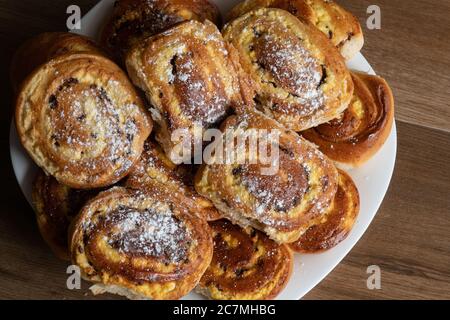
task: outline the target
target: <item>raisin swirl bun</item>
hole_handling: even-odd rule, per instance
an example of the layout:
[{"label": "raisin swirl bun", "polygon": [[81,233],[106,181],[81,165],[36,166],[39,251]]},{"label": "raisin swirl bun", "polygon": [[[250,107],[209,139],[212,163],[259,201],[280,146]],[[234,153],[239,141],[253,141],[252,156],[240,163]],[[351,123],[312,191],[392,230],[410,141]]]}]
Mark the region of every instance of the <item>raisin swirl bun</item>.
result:
[{"label": "raisin swirl bun", "polygon": [[178,130],[186,131],[185,135],[193,141],[196,124],[205,129],[216,125],[230,112],[232,107],[241,102],[241,93],[240,82],[235,71],[235,64],[231,59],[225,42],[216,26],[207,20],[203,23],[195,21],[184,22],[161,34],[143,41],[129,52],[126,62],[129,74],[134,83],[145,92],[150,103],[153,118],[156,123],[156,139],[163,147],[170,159],[177,163],[179,154],[174,148],[175,144],[171,138],[173,133]]},{"label": "raisin swirl bun", "polygon": [[250,227],[242,228],[226,220],[220,220],[209,223],[213,233],[214,249],[212,261],[202,278],[197,288],[198,292],[210,298],[217,300],[266,300],[274,298],[283,290],[289,280],[293,263],[292,254],[287,245],[280,245],[270,239],[262,233]]},{"label": "raisin swirl bun", "polygon": [[182,204],[191,212],[206,220],[210,221],[220,219],[221,215],[209,200],[197,194],[191,182],[194,176],[190,169],[183,166],[177,166],[167,157],[162,149],[155,143],[149,139],[145,144],[143,153],[131,172],[127,177],[125,182],[125,186],[132,189],[143,190],[149,193],[156,192]]},{"label": "raisin swirl bun", "polygon": [[88,189],[108,186],[114,184],[126,175],[140,156],[145,141],[149,135],[152,127],[151,119],[145,110],[141,99],[124,73],[110,60],[96,54],[78,53],[59,56],[38,68],[26,79],[17,100],[16,109],[16,127],[22,144],[39,167],[63,184],[73,188]]},{"label": "raisin swirl bun", "polygon": [[335,118],[346,109],[352,97],[353,91],[352,79],[343,59],[336,48],[332,45],[320,31],[310,25],[300,22],[297,18],[286,11],[279,9],[267,9],[263,8],[246,14],[228,24],[224,29],[224,38],[232,44],[238,51],[242,67],[251,77],[255,84],[256,95],[255,99],[260,102],[261,111],[278,121],[288,128],[297,131],[302,131],[326,122]]},{"label": "raisin swirl bun", "polygon": [[197,284],[211,261],[213,248],[211,233],[206,221],[190,214],[181,204],[167,200],[162,197],[120,187],[116,187],[100,194],[86,204],[72,225],[69,239],[73,263],[79,266],[83,278],[97,284],[91,289],[95,293],[109,292],[127,296],[131,299],[178,299],[190,292]]},{"label": "raisin swirl bun", "polygon": [[361,27],[357,18],[352,14],[340,6],[335,1],[325,0],[246,0],[232,9],[229,14],[228,19],[233,20],[250,11],[260,8],[277,8],[285,10],[289,12],[301,20],[315,26],[326,35],[329,39],[340,51],[343,57],[348,60],[355,56],[361,49],[364,44],[364,39]]},{"label": "raisin swirl bun", "polygon": [[41,65],[56,57],[69,53],[92,53],[103,54],[102,50],[89,38],[71,33],[65,32],[48,32],[40,34],[29,40],[19,47],[14,56],[10,67],[12,85],[15,93],[18,93],[20,85],[31,72]]},{"label": "raisin swirl bun", "polygon": [[267,139],[262,136],[258,138],[258,145],[267,143],[271,155],[264,156],[262,152],[252,152],[250,139],[246,140],[245,148],[238,147],[240,158],[233,161],[217,161],[218,153],[214,154],[208,164],[202,165],[196,175],[195,186],[198,193],[211,200],[224,217],[244,227],[249,225],[264,232],[271,238],[279,243],[288,243],[296,241],[309,225],[310,221],[322,215],[331,202],[336,192],[338,174],[334,164],[311,144],[293,132],[285,129],[275,121],[257,112],[250,114],[242,114],[228,118],[223,125],[223,130],[232,136],[224,141],[236,140],[250,132],[267,130],[268,135],[279,135]]},{"label": "raisin swirl bun", "polygon": [[73,189],[61,184],[54,178],[45,174],[44,172],[40,171],[33,184],[32,195],[39,231],[46,242],[58,258],[65,260],[70,260],[70,255],[68,249],[68,230],[71,222],[79,212],[82,207],[87,201],[95,196],[101,190],[85,190]]},{"label": "raisin swirl bun", "polygon": [[389,136],[393,126],[394,118],[394,100],[392,92],[386,81],[380,77],[366,74],[353,72],[352,75],[355,86],[355,91],[349,107],[340,117],[318,127],[302,132],[304,137],[318,146],[322,152],[337,163],[339,167],[348,168],[361,166],[380,150]]},{"label": "raisin swirl bun", "polygon": [[343,171],[339,171],[338,190],[331,204],[327,209],[325,215],[317,221],[295,242],[289,245],[295,252],[306,253],[315,253],[331,249],[337,245],[345,239],[353,228],[359,213],[360,206],[359,193],[354,183],[349,175]]},{"label": "raisin swirl bun", "polygon": [[217,7],[206,0],[117,0],[115,4],[113,13],[110,19],[103,29],[101,36],[101,43],[121,62],[129,49],[147,37],[155,35],[183,21],[190,20],[197,20],[202,22],[207,19],[219,25],[221,18]]}]

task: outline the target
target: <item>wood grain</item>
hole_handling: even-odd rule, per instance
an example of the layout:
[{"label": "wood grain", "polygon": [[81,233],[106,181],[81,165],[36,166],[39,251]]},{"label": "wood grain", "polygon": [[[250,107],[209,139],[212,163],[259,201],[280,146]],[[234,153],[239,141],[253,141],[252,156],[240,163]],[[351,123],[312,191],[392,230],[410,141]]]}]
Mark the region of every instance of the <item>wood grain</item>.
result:
[{"label": "wood grain", "polygon": [[[307,295],[305,299],[450,299],[450,160],[450,54],[450,42],[448,38],[450,23],[450,1],[420,1],[378,0],[376,4],[382,9],[382,29],[370,31],[365,27],[366,9],[373,2],[364,0],[340,0],[342,4],[357,14],[365,28],[366,44],[363,52],[378,73],[389,81],[396,95],[399,142],[397,164],[389,191],[375,219],[364,236],[341,264],[320,284]],[[86,293],[89,285],[83,282],[81,290],[70,291],[66,287],[66,263],[56,260],[39,235],[32,211],[22,195],[12,171],[9,156],[9,126],[11,117],[12,103],[8,72],[10,59],[16,47],[24,40],[40,32],[65,29],[65,11],[68,5],[78,3],[84,13],[97,2],[93,0],[68,1],[0,0],[0,39],[2,46],[0,53],[0,77],[2,88],[3,107],[1,117],[0,136],[2,165],[0,169],[4,185],[0,203],[0,299],[92,299]],[[367,290],[367,266],[376,264],[381,267],[381,290]],[[117,298],[110,296],[102,296],[98,298]]]},{"label": "wood grain", "polygon": [[[324,281],[306,296],[307,299],[427,299],[450,298],[450,162],[450,134],[398,121],[398,154],[393,179],[385,199],[375,219],[363,237],[346,258]],[[367,267],[371,265],[378,265],[381,270],[381,290],[368,290],[366,284],[367,277]]]},{"label": "wood grain", "polygon": [[[450,131],[450,43],[449,39],[450,29],[450,1],[416,0],[409,1],[401,0],[341,0],[336,1],[351,11],[359,18],[365,35],[365,45],[362,51],[377,73],[386,78],[392,87],[396,100],[396,119],[402,121],[432,128]],[[381,10],[381,30],[368,30],[366,24],[367,17],[370,16],[366,12],[369,5],[378,5]]]}]

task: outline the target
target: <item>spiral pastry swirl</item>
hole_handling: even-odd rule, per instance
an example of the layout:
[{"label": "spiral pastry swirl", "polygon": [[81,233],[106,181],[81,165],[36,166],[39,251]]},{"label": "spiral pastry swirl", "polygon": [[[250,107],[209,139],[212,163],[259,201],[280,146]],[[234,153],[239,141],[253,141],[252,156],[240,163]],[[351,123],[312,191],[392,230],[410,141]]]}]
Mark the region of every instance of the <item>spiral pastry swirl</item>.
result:
[{"label": "spiral pastry swirl", "polygon": [[115,4],[113,13],[110,19],[102,31],[101,40],[102,44],[121,62],[129,49],[147,37],[155,35],[183,21],[192,20],[197,20],[201,22],[207,19],[219,25],[221,20],[219,11],[216,6],[212,4],[207,0],[117,0]]},{"label": "spiral pastry swirl", "polygon": [[210,201],[198,194],[190,183],[193,179],[193,175],[188,168],[176,165],[166,156],[161,148],[149,138],[145,144],[143,153],[131,172],[127,177],[125,182],[125,186],[132,189],[143,190],[148,193],[152,193],[169,198],[181,204],[194,214],[209,221],[220,219],[220,214]]},{"label": "spiral pastry swirl", "polygon": [[[270,134],[277,133],[280,139],[271,141],[268,148],[274,160],[267,161],[262,158],[262,153],[252,154],[251,149],[247,146],[239,152],[244,161],[226,162],[216,162],[214,157],[210,164],[203,164],[197,173],[195,184],[196,189],[199,194],[211,200],[224,217],[244,227],[249,225],[264,232],[271,238],[279,243],[288,243],[296,241],[306,229],[311,220],[321,216],[329,205],[335,194],[337,187],[337,171],[332,162],[305,140],[301,139],[296,133],[285,129],[275,121],[258,112],[229,117],[224,124],[224,130],[234,132],[238,135],[251,129],[260,129],[269,130]],[[273,166],[271,170],[265,170],[269,161]],[[262,138],[258,143],[266,143]]]},{"label": "spiral pastry swirl", "polygon": [[353,72],[352,75],[355,86],[355,93],[348,109],[338,118],[312,129],[301,133],[304,137],[318,146],[320,150],[342,167],[356,167],[360,166],[370,159],[382,147],[389,136],[393,126],[394,118],[394,100],[392,92],[385,80],[379,77],[366,74]]},{"label": "spiral pastry swirl", "polygon": [[351,77],[342,58],[336,48],[331,45],[324,35],[315,28],[299,21],[296,17],[281,9],[260,9],[246,14],[228,24],[224,30],[224,39],[232,43],[238,51],[242,67],[252,78],[255,84],[256,99],[263,112],[294,131],[302,131],[333,119],[346,109],[351,99],[353,91],[353,85]]},{"label": "spiral pastry swirl", "polygon": [[70,246],[73,263],[79,266],[84,278],[97,284],[94,288],[95,292],[104,291],[125,295],[130,298],[171,299],[177,299],[185,295],[195,287],[211,261],[213,247],[209,227],[204,220],[188,213],[179,203],[168,201],[152,195],[119,187],[100,193],[84,207],[72,226],[70,237]]},{"label": "spiral pastry swirl", "polygon": [[241,98],[240,83],[236,76],[234,64],[231,60],[225,43],[218,29],[209,20],[202,23],[195,21],[191,21],[182,23],[171,29],[157,36],[147,39],[132,49],[127,58],[127,68],[134,83],[145,92],[152,107],[152,117],[158,125],[156,129],[156,138],[163,147],[167,155],[174,161],[172,154],[174,144],[171,139],[172,133],[178,129],[187,130],[187,134],[193,137],[195,125],[207,128],[215,125],[222,120],[235,104],[239,103]]},{"label": "spiral pastry swirl", "polygon": [[314,222],[298,240],[290,245],[291,249],[297,252],[304,253],[315,253],[331,249],[337,245],[345,239],[353,228],[359,213],[360,206],[359,193],[354,183],[349,175],[343,171],[339,171],[338,190],[331,204],[327,209],[326,214],[318,220]]},{"label": "spiral pastry swirl", "polygon": [[232,9],[229,14],[228,19],[233,20],[250,11],[260,8],[277,8],[285,10],[289,12],[301,20],[314,26],[324,33],[329,39],[340,51],[343,57],[348,60],[355,56],[363,47],[364,41],[362,30],[357,18],[352,14],[340,6],[335,1],[323,0],[247,0],[242,2]]},{"label": "spiral pastry swirl", "polygon": [[86,37],[66,32],[47,32],[39,35],[25,42],[16,52],[11,63],[11,81],[15,93],[18,93],[20,86],[27,76],[31,74],[36,68],[52,59],[64,54],[73,53],[91,53],[102,54],[102,52],[92,40]]},{"label": "spiral pastry swirl", "polygon": [[38,68],[25,82],[18,97],[16,107],[16,125],[21,142],[35,162],[47,173],[55,177],[60,183],[74,188],[89,189],[111,185],[123,178],[130,170],[141,154],[144,142],[150,134],[152,123],[144,108],[143,103],[124,73],[111,61],[101,56],[92,54],[67,54],[54,59]]},{"label": "spiral pastry swirl", "polygon": [[293,262],[291,250],[285,245],[280,245],[271,240],[261,232],[249,227],[245,229],[233,224],[227,220],[220,220],[210,223],[214,241],[214,251],[212,261],[202,278],[197,289],[201,293],[215,300],[268,300],[276,297],[286,285],[290,277]]},{"label": "spiral pastry swirl", "polygon": [[68,249],[68,230],[70,224],[85,203],[96,195],[101,190],[79,190],[70,188],[61,184],[54,178],[45,174],[44,172],[40,171],[33,184],[32,195],[39,231],[46,242],[58,258],[65,260],[70,260],[70,255]]}]

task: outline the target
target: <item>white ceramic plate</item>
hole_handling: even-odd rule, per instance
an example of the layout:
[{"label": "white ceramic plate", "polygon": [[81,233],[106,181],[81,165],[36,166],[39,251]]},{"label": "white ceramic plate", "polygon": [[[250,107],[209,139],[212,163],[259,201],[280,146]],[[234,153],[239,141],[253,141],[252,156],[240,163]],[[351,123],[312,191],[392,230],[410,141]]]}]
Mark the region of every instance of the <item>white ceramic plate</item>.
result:
[{"label": "white ceramic plate", "polygon": [[[324,253],[313,255],[295,254],[294,271],[288,285],[277,298],[282,299],[300,299],[320,282],[324,277],[330,273],[352,248],[361,237],[372,221],[387,191],[392,175],[395,164],[397,141],[395,124],[392,132],[383,148],[366,164],[362,167],[349,172],[359,189],[361,200],[361,209],[359,217],[354,228],[346,240],[331,250]],[[31,183],[37,171],[37,167],[28,156],[20,144],[17,135],[14,124],[12,124],[10,132],[10,147],[12,162],[16,177],[27,200],[31,205]],[[100,28],[111,12],[114,0],[102,0],[82,18],[82,29],[77,32],[97,39]],[[373,70],[363,55],[359,54],[347,64],[352,69],[374,74]],[[241,0],[213,0],[224,14]],[[203,299],[198,294],[191,293],[185,299]]]}]

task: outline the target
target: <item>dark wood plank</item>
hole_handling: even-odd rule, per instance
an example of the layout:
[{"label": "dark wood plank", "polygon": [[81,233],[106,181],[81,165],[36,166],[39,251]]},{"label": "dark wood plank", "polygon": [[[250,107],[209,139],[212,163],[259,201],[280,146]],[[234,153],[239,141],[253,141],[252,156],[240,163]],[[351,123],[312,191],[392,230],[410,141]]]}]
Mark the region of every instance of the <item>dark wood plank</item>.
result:
[{"label": "dark wood plank", "polygon": [[[397,118],[412,124],[399,122],[399,154],[392,184],[381,209],[368,231],[346,259],[316,288],[305,298],[309,299],[434,298],[450,298],[450,161],[450,133],[429,129],[424,127],[450,131],[449,85],[450,49],[448,34],[450,26],[450,1],[420,1],[380,0],[376,2],[382,8],[382,30],[369,31],[365,27],[366,45],[363,52],[378,73],[387,78],[395,91],[397,104]],[[3,165],[0,169],[4,184],[0,206],[0,298],[75,299],[92,298],[84,295],[88,287],[85,282],[81,291],[68,291],[65,285],[67,264],[54,258],[38,233],[33,214],[18,187],[10,166],[8,137],[12,106],[8,74],[11,55],[22,41],[40,32],[65,29],[65,9],[75,1],[0,0],[0,75],[3,103],[0,131],[1,157]],[[372,292],[366,288],[366,267],[373,264],[380,265],[382,273],[382,290]],[[364,24],[367,7],[372,1],[340,0],[344,5],[356,13]],[[98,1],[92,0],[75,0],[85,12]]]},{"label": "dark wood plank", "polygon": [[[10,62],[13,55],[18,46],[26,40],[40,33],[48,31],[66,31],[66,10],[68,6],[74,3],[80,6],[82,12],[86,12],[98,2],[95,0],[82,0],[72,1],[68,0],[48,1],[20,0],[22,1],[6,0],[0,0],[0,41],[2,44],[2,50],[0,50],[0,82],[2,89],[2,104],[0,122],[1,137],[7,139],[9,132],[9,125],[12,113],[12,95],[9,74]],[[4,145],[2,150],[7,150],[8,145]]]},{"label": "dark wood plank", "polygon": [[[0,0],[0,41],[2,45],[0,52],[0,79],[2,87],[2,100],[0,134],[1,153],[2,165],[0,169],[4,185],[0,207],[0,299],[82,299],[87,298],[84,294],[88,287],[87,283],[82,284],[84,291],[71,291],[66,288],[66,273],[67,263],[59,261],[52,255],[39,235],[31,208],[29,207],[18,186],[11,167],[9,155],[9,129],[12,113],[12,94],[9,81],[9,67],[11,58],[16,48],[25,40],[39,33],[47,31],[66,31],[66,8],[70,5],[76,3],[85,13],[98,2],[94,0],[83,0],[71,1],[67,0],[47,1],[23,0],[19,1],[9,0]],[[103,300],[109,296],[102,296]]]},{"label": "dark wood plank", "polygon": [[[339,0],[338,2],[353,12],[359,19],[363,27],[366,41],[363,53],[378,74],[386,78],[392,87],[396,98],[396,119],[419,125],[450,131],[450,43],[449,39],[450,29],[450,1],[415,0],[411,1],[399,0],[380,0],[376,1],[366,0]],[[368,5],[378,5],[381,10],[381,30],[368,30],[366,25]]]},{"label": "dark wood plank", "polygon": [[[342,263],[317,287],[305,298],[312,299],[385,299],[389,298],[402,299],[450,299],[450,161],[450,134],[399,122],[398,127],[399,140],[397,161],[393,179],[385,200],[374,221],[364,236]],[[366,286],[367,275],[366,270],[369,265],[378,265],[381,269],[382,290],[368,290]]]},{"label": "dark wood plank", "polygon": [[[450,156],[450,134],[399,122],[398,126],[399,130],[399,151],[396,169],[391,186],[383,205],[373,223],[365,235],[349,255],[320,285],[307,295],[307,299],[350,299],[394,298],[398,299],[433,298],[450,298],[450,241],[448,236],[450,228],[450,185],[450,164],[447,160]],[[13,200],[0,203],[0,212],[4,213],[0,222],[0,246],[3,252],[0,267],[0,298],[57,298],[61,299],[86,298],[85,293],[88,285],[84,283],[82,291],[68,291],[65,286],[67,264],[56,260],[41,239],[35,224],[33,214],[23,198],[16,196],[20,192],[16,187],[14,178],[9,170],[2,169],[3,176],[7,177],[6,182],[13,187],[4,191],[7,198]],[[373,291],[366,289],[367,267],[374,264],[380,266],[382,273],[382,289]]]}]

